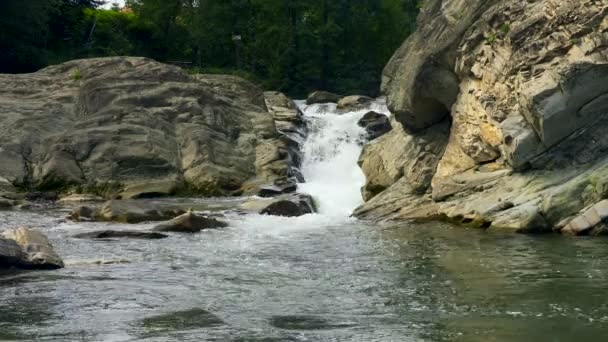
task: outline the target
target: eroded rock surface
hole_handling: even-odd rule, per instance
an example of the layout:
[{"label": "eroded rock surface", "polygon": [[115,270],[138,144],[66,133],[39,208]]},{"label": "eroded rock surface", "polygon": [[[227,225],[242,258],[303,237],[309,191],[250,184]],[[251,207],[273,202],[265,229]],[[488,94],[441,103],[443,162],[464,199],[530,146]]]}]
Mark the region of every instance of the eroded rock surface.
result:
[{"label": "eroded rock surface", "polygon": [[[364,191],[368,202],[356,211],[359,217],[378,219],[446,220],[470,226],[526,232],[549,232],[565,219],[607,197],[608,139],[604,133],[608,127],[608,18],[608,2],[600,0],[562,1],[545,0],[526,2],[511,0],[428,0],[418,19],[419,28],[396,53],[384,70],[383,89],[399,127],[365,147],[360,163],[369,180]],[[438,133],[446,128],[450,126],[448,136]],[[408,177],[407,169],[419,170]]]},{"label": "eroded rock surface", "polygon": [[[253,181],[265,168],[256,164],[261,150],[267,149],[280,139],[272,115],[266,109],[262,91],[251,83],[233,76],[209,75],[191,76],[179,68],[144,58],[126,57],[113,57],[73,61],[46,68],[33,74],[13,75],[0,75],[0,177],[13,183],[43,190],[64,190],[71,188],[108,197],[137,198],[170,195],[183,192],[210,196],[239,194],[244,183]],[[275,171],[261,175],[266,179],[288,172],[277,166]],[[5,182],[0,180],[0,191],[6,191]]]}]

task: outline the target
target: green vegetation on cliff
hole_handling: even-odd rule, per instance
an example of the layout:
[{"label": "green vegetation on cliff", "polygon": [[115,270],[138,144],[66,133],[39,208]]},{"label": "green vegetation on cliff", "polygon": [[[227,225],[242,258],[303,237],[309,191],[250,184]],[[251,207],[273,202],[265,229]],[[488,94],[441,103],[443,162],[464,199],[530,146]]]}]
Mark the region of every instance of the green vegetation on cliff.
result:
[{"label": "green vegetation on cliff", "polygon": [[54,64],[77,58],[107,56],[132,55],[144,56],[190,68],[193,72],[222,73],[230,72],[256,79],[269,88],[282,90],[295,95],[302,95],[314,89],[323,89],[341,93],[365,93],[374,95],[379,88],[381,70],[394,51],[413,29],[418,9],[417,0],[221,0],[127,0],[127,8],[106,10],[97,8],[104,1],[94,0],[5,0],[0,3],[0,73],[17,73],[34,71],[49,64]]}]

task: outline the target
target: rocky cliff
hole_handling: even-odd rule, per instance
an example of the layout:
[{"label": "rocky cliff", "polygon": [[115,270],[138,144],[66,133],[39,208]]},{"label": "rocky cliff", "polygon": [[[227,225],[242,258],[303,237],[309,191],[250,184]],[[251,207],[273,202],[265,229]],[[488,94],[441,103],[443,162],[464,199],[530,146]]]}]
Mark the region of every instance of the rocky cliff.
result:
[{"label": "rocky cliff", "polygon": [[[367,146],[360,161],[369,180],[364,191],[369,201],[356,212],[359,217],[381,220],[408,219],[419,220],[440,219],[478,227],[529,232],[559,231],[578,215],[587,211],[608,196],[608,39],[608,0],[559,1],[555,0],[520,1],[506,0],[426,0],[418,21],[419,28],[396,53],[384,70],[383,89],[396,122],[401,126]],[[590,229],[581,229],[580,234],[588,233]]]},{"label": "rocky cliff", "polygon": [[[117,57],[73,61],[24,75],[0,75],[0,184],[40,190],[72,190],[97,193],[110,197],[130,198],[174,194],[181,192],[206,195],[226,195],[255,192],[259,186],[290,181],[293,175],[287,144],[276,127],[284,118],[275,118],[268,110],[263,92],[252,84],[237,77],[212,75],[189,75],[181,69],[143,58]],[[296,123],[300,113],[289,108],[290,120]]]}]

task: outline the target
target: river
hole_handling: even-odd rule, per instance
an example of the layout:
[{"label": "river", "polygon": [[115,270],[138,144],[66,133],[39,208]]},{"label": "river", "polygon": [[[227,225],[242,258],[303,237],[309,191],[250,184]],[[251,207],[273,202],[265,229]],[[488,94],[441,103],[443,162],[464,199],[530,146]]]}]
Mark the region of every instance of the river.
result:
[{"label": "river", "polygon": [[[570,239],[557,236],[531,236],[491,233],[437,223],[420,225],[402,223],[377,225],[349,218],[349,213],[362,202],[358,191],[366,179],[356,165],[364,131],[355,124],[364,112],[336,114],[334,106],[303,107],[306,113],[312,130],[305,145],[303,173],[308,182],[299,188],[315,196],[321,214],[290,218],[225,213],[229,228],[192,235],[175,235],[163,240],[114,240],[94,241],[71,238],[76,233],[101,229],[124,229],[124,225],[105,223],[76,223],[65,220],[65,209],[0,212],[0,229],[25,225],[39,228],[47,234],[68,267],[59,271],[0,272],[0,340],[49,341],[392,341],[600,341],[608,337],[608,303],[604,293],[608,278],[608,250],[604,239]],[[156,201],[190,201],[217,212],[237,205],[241,199],[168,199]],[[130,229],[148,229],[152,224],[137,224]],[[374,109],[383,112],[383,103],[376,103]]]}]

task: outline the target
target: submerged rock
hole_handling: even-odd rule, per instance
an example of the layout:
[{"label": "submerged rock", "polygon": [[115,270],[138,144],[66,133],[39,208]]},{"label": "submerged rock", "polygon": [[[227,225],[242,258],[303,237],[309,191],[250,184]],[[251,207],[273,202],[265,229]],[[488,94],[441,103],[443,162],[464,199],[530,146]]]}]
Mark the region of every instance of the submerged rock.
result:
[{"label": "submerged rock", "polygon": [[188,212],[169,221],[156,226],[151,230],[162,232],[192,233],[196,233],[206,229],[223,228],[228,226],[228,224],[213,218],[197,214],[193,212]]},{"label": "submerged rock", "polygon": [[306,194],[296,194],[294,195],[281,196],[274,200],[260,211],[260,214],[275,216],[296,217],[317,212],[313,197]]},{"label": "submerged rock", "polygon": [[150,240],[167,238],[167,235],[156,232],[136,231],[122,230],[118,231],[114,230],[105,230],[101,231],[97,231],[78,234],[73,236],[76,238],[85,239],[108,239],[119,238],[142,239],[148,239]]},{"label": "submerged rock", "polygon": [[376,139],[392,130],[390,119],[385,115],[372,111],[370,111],[361,118],[357,124],[361,127],[365,128],[369,142]]},{"label": "submerged rock", "polygon": [[144,327],[147,328],[149,333],[153,333],[173,331],[182,331],[194,329],[199,329],[223,325],[226,323],[217,316],[210,312],[203,309],[195,308],[189,310],[171,313],[145,318],[142,322]]},{"label": "submerged rock", "polygon": [[[56,269],[64,267],[62,259],[57,255],[47,237],[39,231],[26,228],[19,228],[3,231],[0,237],[0,265],[6,265],[20,268],[35,269]],[[16,249],[16,245],[20,248],[21,252]]]},{"label": "submerged rock", "polygon": [[316,104],[331,103],[337,103],[341,98],[341,96],[335,94],[330,92],[324,91],[315,91],[309,95],[306,101],[307,106],[308,105]]}]

